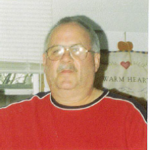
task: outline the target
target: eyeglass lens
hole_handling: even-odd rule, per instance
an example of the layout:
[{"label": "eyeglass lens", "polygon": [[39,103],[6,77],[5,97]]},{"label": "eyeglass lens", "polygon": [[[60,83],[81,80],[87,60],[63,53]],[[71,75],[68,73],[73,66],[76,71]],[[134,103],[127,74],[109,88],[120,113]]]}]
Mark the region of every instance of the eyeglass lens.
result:
[{"label": "eyeglass lens", "polygon": [[[76,46],[71,46],[69,49],[70,54],[73,58],[78,59],[85,59],[86,55],[86,51],[88,51],[83,47],[79,45],[74,45]],[[53,60],[57,60],[61,59],[61,58],[65,52],[65,48],[62,46],[53,46],[55,47],[51,47],[48,51],[48,55],[49,59]]]}]

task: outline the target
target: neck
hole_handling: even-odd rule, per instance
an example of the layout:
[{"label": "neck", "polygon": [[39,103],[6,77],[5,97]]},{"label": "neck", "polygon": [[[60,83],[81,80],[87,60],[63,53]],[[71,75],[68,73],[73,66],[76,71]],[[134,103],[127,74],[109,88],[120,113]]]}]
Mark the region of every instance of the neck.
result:
[{"label": "neck", "polygon": [[88,90],[86,89],[87,90],[82,89],[81,91],[81,89],[77,90],[65,90],[59,89],[61,90],[56,90],[58,92],[54,92],[56,91],[54,90],[51,90],[52,95],[56,101],[60,104],[67,106],[79,106],[91,103],[93,101],[100,96],[103,92],[100,90],[95,89],[97,88],[92,88]]}]

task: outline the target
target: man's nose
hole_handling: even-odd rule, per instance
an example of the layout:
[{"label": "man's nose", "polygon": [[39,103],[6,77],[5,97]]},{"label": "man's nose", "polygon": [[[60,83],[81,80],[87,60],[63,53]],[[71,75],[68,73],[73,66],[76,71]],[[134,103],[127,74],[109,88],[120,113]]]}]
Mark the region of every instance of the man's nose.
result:
[{"label": "man's nose", "polygon": [[62,54],[61,60],[65,62],[73,61],[71,60],[73,59],[69,50],[69,48],[66,48],[63,55]]}]

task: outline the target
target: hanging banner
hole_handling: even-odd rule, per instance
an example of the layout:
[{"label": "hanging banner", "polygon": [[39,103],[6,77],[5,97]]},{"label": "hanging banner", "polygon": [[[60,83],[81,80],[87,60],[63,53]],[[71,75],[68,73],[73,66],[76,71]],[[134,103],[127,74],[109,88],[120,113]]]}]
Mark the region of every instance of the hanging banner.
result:
[{"label": "hanging banner", "polygon": [[[100,69],[97,75],[96,79],[95,84],[99,82],[96,82],[99,80],[100,83],[98,83],[103,85],[101,86],[108,89],[115,89],[120,92],[140,98],[145,98],[143,99],[147,100],[147,95],[148,71],[148,57],[147,53],[137,52],[132,51],[122,52],[119,51],[115,52],[107,52],[107,55],[106,52],[101,56],[101,64]],[[97,87],[98,85],[98,84],[96,85]]]}]

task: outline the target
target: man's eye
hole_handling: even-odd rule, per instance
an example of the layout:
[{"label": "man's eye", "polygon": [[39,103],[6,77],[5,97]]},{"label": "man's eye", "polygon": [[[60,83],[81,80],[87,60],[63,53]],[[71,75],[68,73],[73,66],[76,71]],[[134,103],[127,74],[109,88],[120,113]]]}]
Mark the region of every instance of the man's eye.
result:
[{"label": "man's eye", "polygon": [[77,47],[73,47],[71,48],[72,52],[77,53],[75,52],[79,52],[79,48]]},{"label": "man's eye", "polygon": [[57,50],[54,50],[53,53],[58,53],[59,52],[58,48]]},{"label": "man's eye", "polygon": [[60,53],[60,49],[54,49],[52,52],[52,54],[59,54]]}]

